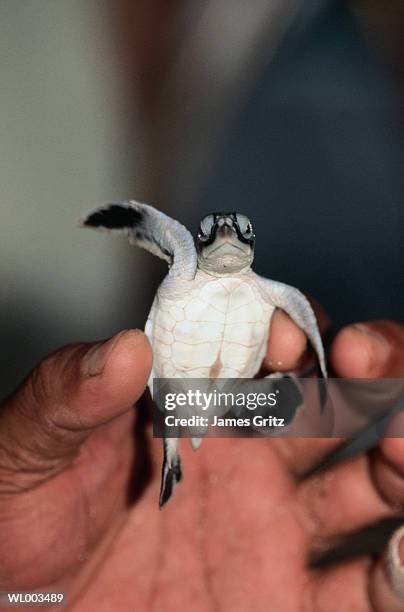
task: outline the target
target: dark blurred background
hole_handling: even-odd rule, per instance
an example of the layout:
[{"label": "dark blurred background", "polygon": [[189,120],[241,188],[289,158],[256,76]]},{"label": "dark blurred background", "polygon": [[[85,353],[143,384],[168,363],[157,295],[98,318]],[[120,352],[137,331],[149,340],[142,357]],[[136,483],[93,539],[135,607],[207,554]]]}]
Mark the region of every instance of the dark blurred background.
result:
[{"label": "dark blurred background", "polygon": [[195,229],[200,216],[212,210],[238,210],[250,215],[257,233],[256,271],[294,285],[322,301],[337,327],[349,322],[384,317],[404,320],[402,171],[403,165],[403,54],[404,6],[401,1],[260,0],[154,1],[36,0],[3,0],[0,4],[2,218],[0,252],[0,324],[1,350],[0,395],[9,393],[40,357],[63,343],[104,338],[124,327],[142,326],[164,266],[146,254],[129,247],[124,240],[78,228],[77,221],[87,211],[107,201],[133,198],[153,203]]}]

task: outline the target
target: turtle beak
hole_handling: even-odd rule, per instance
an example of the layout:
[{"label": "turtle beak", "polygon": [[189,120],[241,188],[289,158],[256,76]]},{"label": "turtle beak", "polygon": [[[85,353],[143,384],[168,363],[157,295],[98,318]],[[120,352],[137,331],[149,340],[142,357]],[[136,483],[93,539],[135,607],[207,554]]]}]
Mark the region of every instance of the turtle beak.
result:
[{"label": "turtle beak", "polygon": [[236,236],[236,232],[233,221],[230,217],[224,215],[218,219],[217,224],[217,234],[226,241],[233,241]]},{"label": "turtle beak", "polygon": [[235,232],[235,229],[226,223],[227,224],[224,224],[218,228],[218,235],[222,237],[223,238],[230,238],[230,239],[234,236]]},{"label": "turtle beak", "polygon": [[212,252],[223,249],[227,251],[235,249],[243,251],[242,246],[238,238],[236,230],[232,221],[220,223],[220,219],[217,225],[216,235]]}]

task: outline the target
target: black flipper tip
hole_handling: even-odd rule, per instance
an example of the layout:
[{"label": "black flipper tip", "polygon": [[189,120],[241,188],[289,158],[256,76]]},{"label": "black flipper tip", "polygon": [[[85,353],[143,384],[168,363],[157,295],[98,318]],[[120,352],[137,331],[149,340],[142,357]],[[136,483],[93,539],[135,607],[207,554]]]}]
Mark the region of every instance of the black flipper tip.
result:
[{"label": "black flipper tip", "polygon": [[142,220],[142,214],[137,210],[131,206],[126,204],[112,204],[106,207],[100,208],[89,214],[81,223],[81,226],[95,228],[118,229],[133,228],[140,224]]},{"label": "black flipper tip", "polygon": [[173,491],[175,487],[182,479],[182,472],[180,460],[178,457],[178,461],[172,466],[163,465],[163,470],[159,504],[160,509],[168,502],[172,495]]},{"label": "black flipper tip", "polygon": [[322,414],[324,412],[324,408],[327,401],[328,394],[327,389],[327,381],[324,377],[320,377],[317,379],[318,383],[319,396],[320,404],[320,410]]}]

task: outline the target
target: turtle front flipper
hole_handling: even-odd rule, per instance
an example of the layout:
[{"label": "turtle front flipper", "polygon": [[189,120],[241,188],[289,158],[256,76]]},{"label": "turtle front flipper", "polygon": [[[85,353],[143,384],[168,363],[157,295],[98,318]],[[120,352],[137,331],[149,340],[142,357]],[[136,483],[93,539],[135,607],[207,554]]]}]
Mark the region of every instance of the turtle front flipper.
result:
[{"label": "turtle front flipper", "polygon": [[82,226],[95,229],[122,232],[128,236],[130,243],[146,250],[169,263],[171,277],[187,280],[192,280],[195,276],[197,265],[197,255],[192,235],[182,224],[149,205],[130,200],[123,202],[114,203],[98,208],[91,213],[81,222]]},{"label": "turtle front flipper", "polygon": [[257,275],[258,284],[266,297],[272,305],[285,311],[289,316],[304,332],[308,338],[317,356],[319,367],[319,381],[318,385],[321,411],[323,409],[327,400],[327,370],[324,349],[315,314],[308,300],[299,290],[295,288],[280,282],[271,280]]},{"label": "turtle front flipper", "polygon": [[160,508],[168,502],[172,495],[175,486],[181,481],[182,477],[181,459],[177,451],[178,439],[174,438],[168,438],[164,440],[164,456],[162,472],[162,477],[159,504]]},{"label": "turtle front flipper", "polygon": [[297,289],[291,286],[256,275],[257,281],[268,301],[274,306],[286,312],[293,321],[304,331],[317,355],[321,376],[327,380],[327,370],[324,349],[316,318],[312,308],[306,297]]}]

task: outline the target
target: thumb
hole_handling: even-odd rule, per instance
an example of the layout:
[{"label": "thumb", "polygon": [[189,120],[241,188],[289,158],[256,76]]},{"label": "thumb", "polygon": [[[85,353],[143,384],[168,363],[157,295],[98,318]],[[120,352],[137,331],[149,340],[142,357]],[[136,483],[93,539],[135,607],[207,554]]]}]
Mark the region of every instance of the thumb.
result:
[{"label": "thumb", "polygon": [[[46,358],[35,369],[11,397],[3,402],[0,412],[0,490],[19,479],[29,476],[28,480],[31,485],[57,472],[70,463],[82,443],[94,429],[129,410],[145,389],[152,362],[151,349],[145,334],[136,330],[129,330],[121,333],[104,343],[70,345],[60,349]],[[18,489],[21,483],[16,483]]]}]

